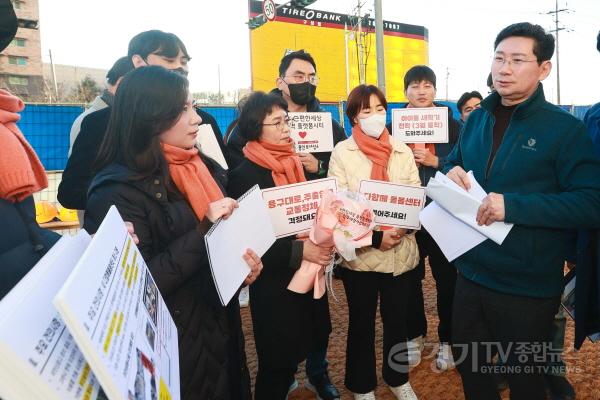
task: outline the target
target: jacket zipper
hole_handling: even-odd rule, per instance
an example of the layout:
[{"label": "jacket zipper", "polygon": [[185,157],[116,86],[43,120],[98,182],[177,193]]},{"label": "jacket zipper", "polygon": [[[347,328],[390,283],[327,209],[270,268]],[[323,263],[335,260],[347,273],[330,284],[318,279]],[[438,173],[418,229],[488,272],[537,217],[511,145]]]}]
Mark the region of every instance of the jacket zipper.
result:
[{"label": "jacket zipper", "polygon": [[[512,123],[512,119],[513,117],[511,115],[511,120],[505,131],[501,141],[489,167],[486,171],[485,178],[485,180],[486,184],[489,176],[489,173],[492,169],[493,167],[499,151],[503,143],[507,133],[509,132]],[[488,163],[491,156],[491,154],[493,146],[493,124],[492,126],[492,148],[490,148],[490,150],[488,158]],[[508,155],[509,156],[511,155],[513,150],[514,150],[514,144]],[[494,125],[495,123],[495,117],[494,119]],[[519,137],[521,136],[520,134]]]}]

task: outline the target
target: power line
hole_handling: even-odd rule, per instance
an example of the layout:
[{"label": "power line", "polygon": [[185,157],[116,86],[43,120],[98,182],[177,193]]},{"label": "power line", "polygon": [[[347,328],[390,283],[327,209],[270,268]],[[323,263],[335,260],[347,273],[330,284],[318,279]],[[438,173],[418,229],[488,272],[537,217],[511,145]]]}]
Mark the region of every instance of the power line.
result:
[{"label": "power line", "polygon": [[559,9],[558,0],[555,0],[555,9],[547,12],[545,14],[554,16],[555,29],[548,31],[555,34],[556,50],[556,66],[557,104],[561,104],[560,95],[560,73],[559,42],[559,32],[565,29],[568,33],[573,30],[563,26],[559,26],[560,22],[560,13],[569,13],[573,11],[573,10],[566,8]]}]

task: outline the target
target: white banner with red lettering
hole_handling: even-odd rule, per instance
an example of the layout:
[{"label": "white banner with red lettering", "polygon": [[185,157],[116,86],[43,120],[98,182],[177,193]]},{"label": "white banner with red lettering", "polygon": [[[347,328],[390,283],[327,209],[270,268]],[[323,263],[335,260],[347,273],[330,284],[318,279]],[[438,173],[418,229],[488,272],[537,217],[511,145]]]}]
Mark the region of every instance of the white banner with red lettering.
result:
[{"label": "white banner with red lettering", "polygon": [[423,207],[425,202],[425,188],[420,186],[415,186],[372,180],[361,180],[359,187],[359,192],[363,194],[372,204],[376,224],[418,230],[420,227],[419,214]]},{"label": "white banner with red lettering", "polygon": [[337,180],[333,177],[271,188],[262,190],[262,194],[263,198],[267,204],[269,214],[275,230],[276,237],[280,238],[309,231],[312,226],[324,192],[330,190],[337,194]]},{"label": "white banner with red lettering", "polygon": [[294,140],[297,152],[304,153],[327,152],[332,152],[334,147],[333,141],[332,120],[331,113],[327,112],[288,112],[290,132],[290,137]]},{"label": "white banner with red lettering", "polygon": [[449,139],[448,132],[448,108],[444,107],[430,107],[426,108],[400,108],[392,110],[392,135],[405,143],[448,143]]}]

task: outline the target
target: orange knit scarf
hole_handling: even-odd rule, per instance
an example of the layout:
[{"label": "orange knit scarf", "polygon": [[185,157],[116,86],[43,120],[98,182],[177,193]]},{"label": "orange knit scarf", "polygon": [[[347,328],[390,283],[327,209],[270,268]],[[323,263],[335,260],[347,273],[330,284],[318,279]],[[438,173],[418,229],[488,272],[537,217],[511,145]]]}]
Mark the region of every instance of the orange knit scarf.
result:
[{"label": "orange knit scarf", "polygon": [[369,136],[364,133],[358,124],[352,128],[352,136],[361,152],[363,152],[372,163],[370,179],[374,180],[389,181],[387,170],[388,165],[392,150],[392,146],[390,142],[390,135],[387,129],[385,129],[378,139]]},{"label": "orange knit scarf", "polygon": [[15,123],[21,118],[17,113],[24,109],[23,101],[4,90],[0,90],[0,198],[13,202],[23,200],[32,194],[47,187],[48,183],[44,168],[36,154]]},{"label": "orange knit scarf", "polygon": [[297,183],[306,181],[303,168],[299,158],[295,152],[292,143],[284,144],[275,144],[262,141],[249,141],[243,149],[244,156],[249,160],[260,166],[271,170],[273,179],[276,186]]},{"label": "orange knit scarf", "polygon": [[201,159],[197,148],[185,149],[162,143],[163,152],[167,162],[171,179],[173,180],[176,186],[190,204],[196,215],[200,221],[204,219],[210,203],[225,197],[220,188]]}]

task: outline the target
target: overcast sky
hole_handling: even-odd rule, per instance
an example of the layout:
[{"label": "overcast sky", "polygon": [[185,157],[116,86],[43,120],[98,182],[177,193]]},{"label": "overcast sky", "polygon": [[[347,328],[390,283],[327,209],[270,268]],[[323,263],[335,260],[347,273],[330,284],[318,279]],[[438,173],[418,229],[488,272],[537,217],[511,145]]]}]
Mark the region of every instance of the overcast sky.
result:
[{"label": "overcast sky", "polygon": [[[100,1],[80,0],[39,0],[43,60],[49,63],[48,50],[52,49],[55,63],[108,69],[117,58],[126,54],[128,39],[143,30],[158,29],[175,33],[183,40],[193,58],[190,64],[190,78],[192,91],[216,91],[218,86],[217,69],[220,64],[222,91],[250,87],[250,67],[247,0],[104,0]],[[515,22],[527,21],[540,24],[547,29],[554,29],[553,17],[545,13],[554,9],[555,0],[502,0],[492,1],[470,0],[382,0],[384,19],[392,21],[425,26],[429,31],[430,65],[438,76],[438,99],[446,98],[446,69],[449,73],[448,94],[449,99],[457,99],[462,92],[476,89],[486,94],[485,79],[490,69],[494,38],[503,27]],[[571,30],[560,31],[561,104],[590,104],[600,101],[600,55],[595,48],[597,34],[600,29],[600,0],[559,0],[559,8],[570,8],[571,12],[561,14],[561,26]],[[350,14],[357,0],[318,0],[311,8]],[[544,83],[547,99],[556,101],[556,64],[553,72]],[[373,9],[372,0],[363,0],[365,10]]]}]

